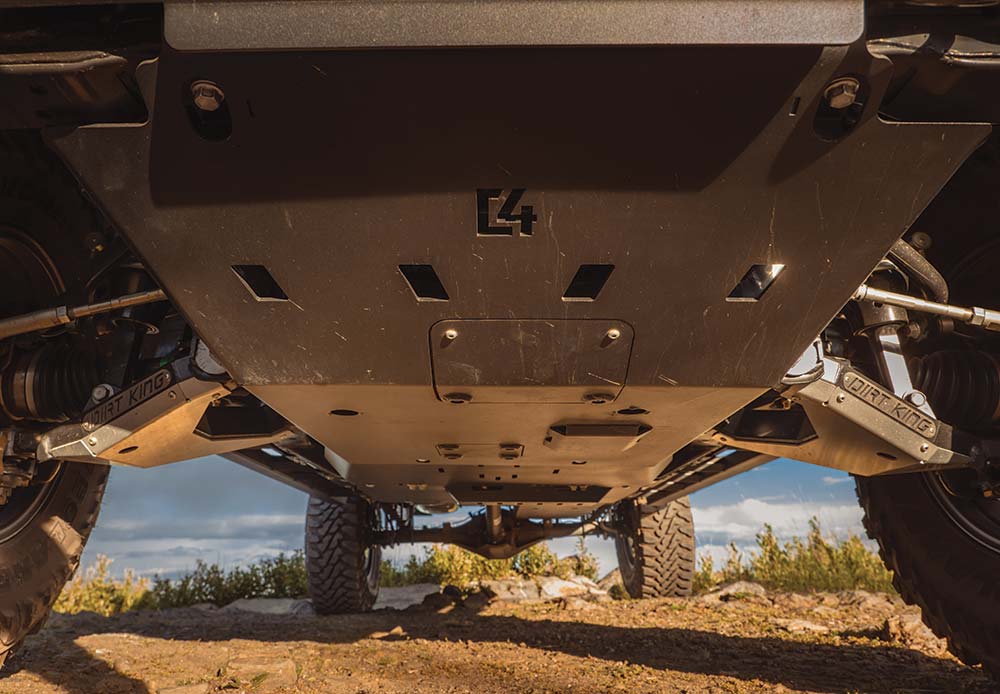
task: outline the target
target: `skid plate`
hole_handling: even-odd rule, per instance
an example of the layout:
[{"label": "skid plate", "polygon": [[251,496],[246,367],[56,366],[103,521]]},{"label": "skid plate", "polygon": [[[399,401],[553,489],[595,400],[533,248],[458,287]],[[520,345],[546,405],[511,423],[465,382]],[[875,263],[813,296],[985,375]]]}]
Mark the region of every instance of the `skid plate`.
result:
[{"label": "skid plate", "polygon": [[[377,499],[446,499],[478,484],[505,485],[511,500],[547,497],[523,486],[607,490],[597,502],[587,490],[579,502],[559,501],[575,511],[625,496],[654,481],[676,451],[777,382],[989,130],[981,125],[888,123],[875,115],[892,68],[857,44],[851,48],[783,47],[545,48],[360,52],[167,52],[143,76],[153,116],[145,126],[83,128],[51,139],[235,379],[337,454],[339,470]],[[627,372],[621,381],[622,356],[590,368],[591,348],[567,343],[589,337],[577,330],[543,335],[535,352],[489,345],[484,333],[464,358],[444,362],[436,328],[493,321],[513,325],[627,326]],[[815,124],[825,85],[846,73],[863,78],[867,104],[855,129],[840,139],[818,136]],[[634,445],[610,447],[596,436],[591,450],[545,445],[553,427],[621,423],[647,429]],[[208,131],[194,118],[187,95],[192,79],[215,80],[225,92],[227,123]],[[517,460],[439,459],[441,444],[524,447]],[[736,288],[755,265],[784,268],[759,300],[748,300]],[[499,400],[449,402],[435,382],[471,396],[485,364]],[[572,378],[607,379],[612,399],[596,400]],[[493,370],[502,351],[510,369]]]}]

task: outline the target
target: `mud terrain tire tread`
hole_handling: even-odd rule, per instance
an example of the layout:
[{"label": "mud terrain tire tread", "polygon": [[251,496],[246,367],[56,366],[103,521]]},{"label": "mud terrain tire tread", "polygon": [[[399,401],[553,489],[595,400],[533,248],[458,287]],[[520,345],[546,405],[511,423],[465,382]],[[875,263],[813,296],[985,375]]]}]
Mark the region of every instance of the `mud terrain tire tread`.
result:
[{"label": "mud terrain tire tread", "polygon": [[864,523],[868,536],[878,543],[881,557],[893,575],[893,585],[906,603],[920,606],[924,621],[937,636],[947,639],[951,651],[968,665],[982,664],[993,677],[1000,678],[1000,586],[995,577],[1000,573],[1000,556],[978,545],[953,524],[940,507],[919,474],[879,478],[856,478],[857,495],[864,512]]},{"label": "mud terrain tire tread", "polygon": [[[56,479],[47,501],[27,527],[0,546],[0,667],[28,635],[43,625],[59,593],[78,567],[83,548],[96,522],[109,473],[108,467],[100,464],[66,463]],[[85,282],[89,272],[88,252],[84,240],[87,235],[102,228],[97,215],[72,175],[34,131],[0,132],[0,224],[13,226],[27,233],[46,250],[59,270],[67,290],[64,301],[80,303],[86,299]]]},{"label": "mud terrain tire tread", "polygon": [[[311,497],[308,506],[306,525],[306,562],[309,593],[316,613],[323,615],[370,611],[377,597],[379,588],[371,589],[366,572],[365,554],[366,544],[367,503],[359,499],[333,500]],[[370,550],[378,553],[378,547]]]},{"label": "mud terrain tire tread", "polygon": [[[629,595],[635,598],[685,597],[691,595],[696,560],[694,528],[688,497],[683,497],[657,509],[645,510],[640,506],[636,539],[637,554],[634,571],[629,570],[626,561],[619,561],[623,584]],[[616,542],[619,553],[625,550]]]},{"label": "mud terrain tire tread", "polygon": [[64,463],[45,504],[27,527],[0,546],[0,666],[25,638],[41,627],[65,584],[77,570],[84,546],[96,522],[109,474],[108,466],[86,463]]}]

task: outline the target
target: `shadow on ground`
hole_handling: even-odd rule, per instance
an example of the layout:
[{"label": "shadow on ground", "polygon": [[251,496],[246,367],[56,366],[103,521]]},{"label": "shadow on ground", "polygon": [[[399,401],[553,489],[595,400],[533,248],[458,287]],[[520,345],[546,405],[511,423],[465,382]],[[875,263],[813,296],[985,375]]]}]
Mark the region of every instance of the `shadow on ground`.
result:
[{"label": "shadow on ground", "polygon": [[[102,692],[150,692],[148,684],[120,672],[76,643],[86,635],[125,634],[175,642],[226,642],[242,640],[277,644],[351,644],[401,625],[409,639],[491,646],[494,658],[503,659],[505,653],[542,659],[548,652],[693,675],[720,676],[802,690],[847,694],[851,692],[947,691],[993,691],[980,671],[964,667],[951,660],[888,645],[851,643],[831,644],[764,636],[735,636],[694,628],[607,625],[587,621],[592,612],[581,613],[579,621],[548,618],[542,613],[527,619],[512,615],[478,614],[462,610],[448,615],[409,610],[334,617],[270,616],[230,612],[189,610],[131,613],[108,619],[94,615],[58,616],[41,634],[28,640],[24,653],[17,657],[3,677],[7,682],[16,671],[26,670],[73,694],[93,694],[97,681]],[[510,691],[519,691],[516,675],[510,675]],[[136,639],[140,652],[144,642]]]}]

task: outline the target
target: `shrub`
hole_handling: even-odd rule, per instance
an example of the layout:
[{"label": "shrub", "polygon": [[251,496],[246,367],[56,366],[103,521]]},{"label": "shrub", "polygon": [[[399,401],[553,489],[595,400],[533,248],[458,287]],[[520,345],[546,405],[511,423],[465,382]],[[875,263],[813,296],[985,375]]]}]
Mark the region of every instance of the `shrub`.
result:
[{"label": "shrub", "polygon": [[56,611],[73,614],[83,611],[89,611],[108,616],[140,607],[148,592],[149,580],[145,578],[137,578],[132,570],[126,570],[122,580],[110,579],[109,570],[112,560],[103,555],[98,555],[96,563],[81,574],[79,572],[64,588],[53,607]]},{"label": "shrub", "polygon": [[180,607],[201,603],[211,603],[221,607],[238,599],[259,597],[276,598],[301,598],[307,594],[307,586],[304,556],[300,550],[290,555],[282,553],[275,557],[262,559],[245,567],[235,567],[226,572],[216,564],[209,565],[199,560],[194,571],[178,579],[154,578],[149,596],[143,606],[159,608]]},{"label": "shrub", "polygon": [[771,589],[802,592],[862,589],[874,591],[893,592],[891,575],[877,555],[866,547],[860,538],[852,534],[844,540],[824,539],[818,519],[812,518],[806,539],[794,538],[784,543],[779,542],[771,526],[766,524],[756,538],[757,550],[745,558],[734,544],[730,545],[728,558],[721,571],[714,573],[710,557],[702,556],[701,567],[695,577],[696,589],[703,591],[722,583],[745,580],[757,582]]},{"label": "shrub", "polygon": [[576,554],[561,559],[544,543],[532,545],[513,558],[503,559],[487,559],[456,546],[435,544],[426,548],[422,560],[413,555],[401,568],[385,560],[382,564],[382,585],[391,586],[404,585],[423,582],[464,586],[480,581],[517,576],[529,577],[542,576],[557,576],[565,578],[572,575],[579,575],[595,579],[598,571],[596,557],[586,549],[581,538]]},{"label": "shrub", "polygon": [[[72,613],[89,610],[106,616],[133,609],[180,607],[209,602],[221,607],[243,597],[302,598],[308,593],[303,552],[265,559],[228,570],[199,561],[193,571],[177,579],[139,578],[129,569],[119,581],[110,577],[111,560],[104,556],[65,586],[55,605],[56,611]],[[856,589],[892,592],[891,576],[878,557],[854,534],[842,541],[824,538],[818,520],[811,519],[808,536],[780,543],[770,525],[757,534],[757,549],[746,557],[731,543],[727,560],[720,570],[716,570],[710,556],[703,555],[693,578],[695,592],[704,592],[723,582],[746,580],[758,582],[769,588],[790,591],[834,591]],[[586,549],[581,538],[575,555],[559,559],[544,542],[532,546],[510,559],[489,560],[455,546],[434,545],[426,548],[423,557],[411,556],[402,567],[382,561],[382,586],[396,586],[417,583],[433,583],[466,586],[482,580],[520,576],[527,577],[580,575],[597,579],[597,558]],[[615,597],[626,597],[620,586]]]}]

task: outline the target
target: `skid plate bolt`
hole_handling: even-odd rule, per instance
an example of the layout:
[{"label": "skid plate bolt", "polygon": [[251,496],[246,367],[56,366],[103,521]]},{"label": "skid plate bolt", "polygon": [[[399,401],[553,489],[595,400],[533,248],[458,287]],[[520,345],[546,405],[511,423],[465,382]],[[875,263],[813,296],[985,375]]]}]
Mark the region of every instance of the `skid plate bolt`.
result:
[{"label": "skid plate bolt", "polygon": [[98,384],[92,389],[91,398],[95,403],[99,403],[110,397],[113,393],[112,386],[105,384]]},{"label": "skid plate bolt", "polygon": [[860,86],[860,84],[857,79],[848,77],[835,80],[824,90],[823,97],[829,107],[838,110],[846,109],[856,103]]},{"label": "skid plate bolt", "polygon": [[918,390],[915,390],[908,393],[905,398],[912,406],[919,408],[924,406],[927,402],[927,398],[925,394]]},{"label": "skid plate bolt", "polygon": [[455,329],[451,328],[444,331],[444,337],[448,340],[455,340],[458,336],[459,332]]},{"label": "skid plate bolt", "polygon": [[217,111],[221,107],[225,97],[224,93],[218,85],[212,82],[204,80],[194,82],[191,86],[191,91],[194,104],[200,111],[211,112]]},{"label": "skid plate bolt", "polygon": [[617,328],[612,328],[607,331],[606,335],[608,339],[613,340],[618,340],[621,336],[621,331]]},{"label": "skid plate bolt", "polygon": [[912,234],[910,238],[910,244],[918,250],[928,250],[932,245],[932,238],[927,232],[917,231]]},{"label": "skid plate bolt", "polygon": [[837,403],[841,403],[845,402],[846,398],[846,395],[842,393],[838,393],[836,397],[836,401]]},{"label": "skid plate bolt", "polygon": [[929,450],[930,446],[926,443],[922,443],[919,448],[919,449],[921,453],[925,453]]}]

